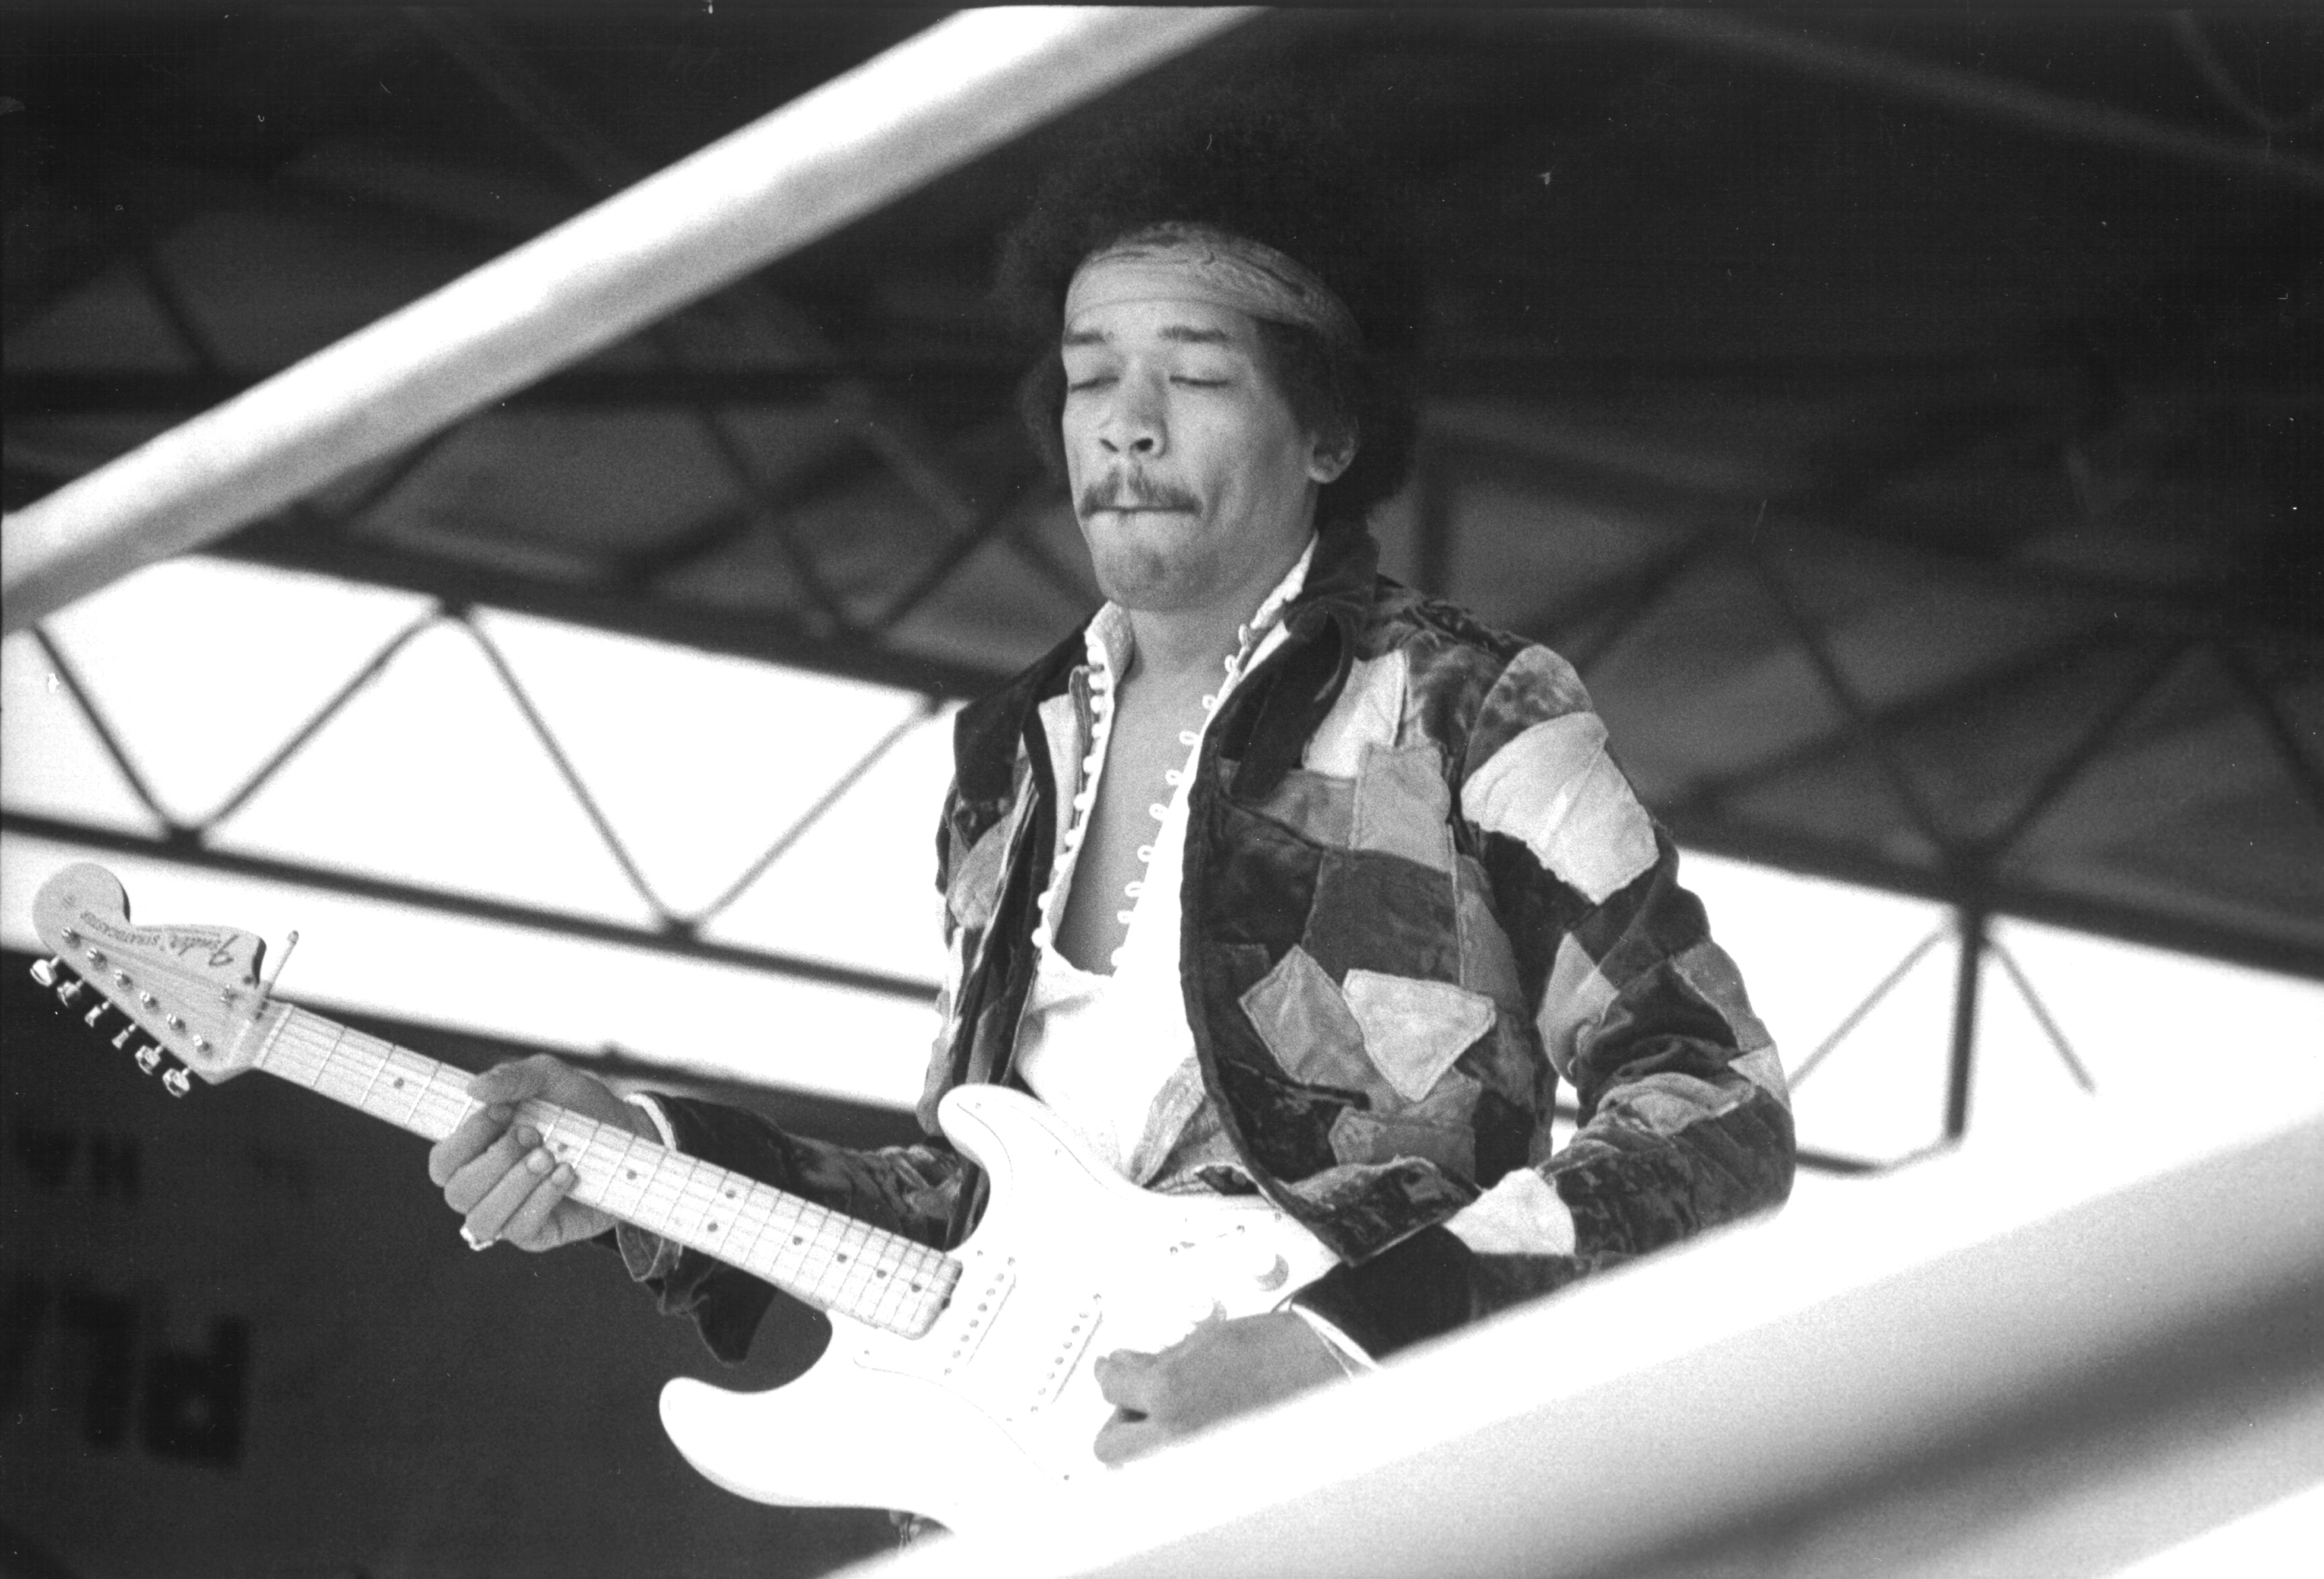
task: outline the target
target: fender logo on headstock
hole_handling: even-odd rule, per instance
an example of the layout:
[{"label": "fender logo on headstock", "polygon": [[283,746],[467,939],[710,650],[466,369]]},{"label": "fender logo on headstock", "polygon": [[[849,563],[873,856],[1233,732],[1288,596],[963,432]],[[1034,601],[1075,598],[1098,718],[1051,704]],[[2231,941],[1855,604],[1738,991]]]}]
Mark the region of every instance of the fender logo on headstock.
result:
[{"label": "fender logo on headstock", "polygon": [[82,929],[122,946],[167,954],[180,958],[198,953],[205,956],[203,963],[211,968],[220,968],[237,963],[234,946],[246,936],[230,929],[171,928],[143,928],[120,927],[83,908],[78,915]]}]

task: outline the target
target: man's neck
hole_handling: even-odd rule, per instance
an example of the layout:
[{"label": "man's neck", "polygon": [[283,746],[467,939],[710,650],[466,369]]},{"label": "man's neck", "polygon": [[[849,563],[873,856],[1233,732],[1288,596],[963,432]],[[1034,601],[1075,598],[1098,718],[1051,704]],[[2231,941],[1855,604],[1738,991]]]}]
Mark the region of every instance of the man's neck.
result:
[{"label": "man's neck", "polygon": [[1166,610],[1126,608],[1135,651],[1127,681],[1143,679],[1159,688],[1219,681],[1225,660],[1239,651],[1244,628],[1290,571],[1307,545],[1304,539],[1296,550],[1253,585],[1246,585],[1223,596],[1194,607]]}]

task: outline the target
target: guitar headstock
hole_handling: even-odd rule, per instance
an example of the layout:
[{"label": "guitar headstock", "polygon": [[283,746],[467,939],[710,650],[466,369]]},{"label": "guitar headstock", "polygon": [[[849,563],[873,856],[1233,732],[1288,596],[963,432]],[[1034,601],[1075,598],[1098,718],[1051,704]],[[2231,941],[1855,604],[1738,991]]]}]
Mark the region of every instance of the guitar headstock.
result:
[{"label": "guitar headstock", "polygon": [[[112,1045],[127,1051],[139,1035],[151,1039],[134,1052],[140,1067],[152,1074],[167,1053],[185,1067],[169,1070],[163,1082],[173,1094],[183,1095],[189,1087],[186,1068],[215,1084],[254,1066],[246,1034],[268,1001],[258,973],[266,945],[253,934],[215,926],[133,926],[125,891],[110,872],[89,863],[65,867],[43,883],[33,899],[34,931],[56,957],[34,965],[33,976],[98,1030],[113,1030]],[[116,1026],[101,1025],[108,1012],[126,1022]]]}]

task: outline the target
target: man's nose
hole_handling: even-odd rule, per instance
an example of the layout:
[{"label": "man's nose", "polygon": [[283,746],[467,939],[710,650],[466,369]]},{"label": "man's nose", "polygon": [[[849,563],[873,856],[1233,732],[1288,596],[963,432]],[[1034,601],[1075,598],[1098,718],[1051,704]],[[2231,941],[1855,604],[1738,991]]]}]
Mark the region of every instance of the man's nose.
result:
[{"label": "man's nose", "polygon": [[1150,458],[1159,455],[1165,447],[1167,430],[1157,402],[1152,397],[1152,392],[1127,382],[1117,387],[1098,429],[1098,439],[1109,454]]}]

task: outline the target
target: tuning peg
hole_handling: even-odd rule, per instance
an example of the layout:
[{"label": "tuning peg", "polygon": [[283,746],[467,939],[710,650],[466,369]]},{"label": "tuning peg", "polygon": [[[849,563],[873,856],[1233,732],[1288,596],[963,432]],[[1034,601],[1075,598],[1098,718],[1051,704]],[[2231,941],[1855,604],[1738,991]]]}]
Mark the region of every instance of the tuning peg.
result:
[{"label": "tuning peg", "polygon": [[84,1017],[84,1023],[94,1028],[98,1020],[113,1006],[100,997]]},{"label": "tuning peg", "polygon": [[57,956],[35,961],[31,967],[30,974],[36,983],[45,988],[54,987],[57,983],[61,959]]},{"label": "tuning peg", "polygon": [[160,1065],[161,1055],[157,1045],[150,1044],[135,1053],[134,1059],[141,1071],[148,1075],[153,1074]]},{"label": "tuning peg", "polygon": [[84,984],[78,977],[68,980],[55,988],[56,995],[61,1003],[70,1004],[83,990]]},{"label": "tuning peg", "polygon": [[91,945],[84,949],[85,957],[94,965],[102,966],[106,962],[106,956],[99,950]]},{"label": "tuning peg", "polygon": [[172,1096],[181,1098],[188,1094],[191,1084],[184,1069],[174,1067],[162,1076],[162,1085]]},{"label": "tuning peg", "polygon": [[136,1034],[137,1029],[134,1021],[124,1025],[112,1039],[112,1045],[117,1049],[125,1049],[127,1042],[131,1037]]}]

